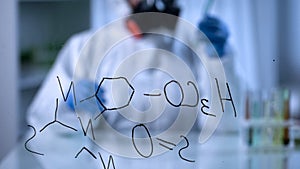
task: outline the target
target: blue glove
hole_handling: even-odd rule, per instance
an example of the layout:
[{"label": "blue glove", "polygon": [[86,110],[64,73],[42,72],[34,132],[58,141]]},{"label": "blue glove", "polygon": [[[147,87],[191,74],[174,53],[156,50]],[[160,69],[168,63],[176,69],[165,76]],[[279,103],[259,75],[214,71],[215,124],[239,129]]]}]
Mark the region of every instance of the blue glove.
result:
[{"label": "blue glove", "polygon": [[[87,102],[90,100],[88,100],[81,102],[79,101],[94,95],[97,89],[98,85],[93,82],[86,80],[79,80],[75,85],[75,89],[76,101],[77,105],[75,105],[75,102],[73,96],[73,92],[70,92],[69,97],[68,97],[66,102],[69,107],[74,111],[75,111],[75,106],[77,106],[77,108],[89,111],[90,107],[90,106],[83,102]],[[99,97],[103,104],[105,104],[106,100],[104,98],[104,89],[102,88],[101,87],[99,91],[97,94],[96,92],[98,99]],[[102,111],[104,109],[95,96],[92,98],[89,99],[95,99],[97,103],[98,108]],[[90,89],[94,87],[94,91],[93,89]],[[84,106],[86,107],[83,107]]]},{"label": "blue glove", "polygon": [[222,21],[215,17],[208,15],[206,15],[200,23],[199,22],[198,28],[206,35],[213,45],[219,56],[220,57],[225,56],[223,55],[227,52],[225,50],[227,38],[229,37],[229,33],[226,25]]}]

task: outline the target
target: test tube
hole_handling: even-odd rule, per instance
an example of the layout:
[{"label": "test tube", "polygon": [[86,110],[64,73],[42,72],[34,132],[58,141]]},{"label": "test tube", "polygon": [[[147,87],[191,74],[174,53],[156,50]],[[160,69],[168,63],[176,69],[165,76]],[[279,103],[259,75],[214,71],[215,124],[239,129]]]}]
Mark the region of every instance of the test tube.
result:
[{"label": "test tube", "polygon": [[[246,111],[245,115],[245,119],[247,123],[249,122],[250,118],[250,102],[249,93],[248,93],[246,98],[245,113]],[[250,124],[247,129],[246,127],[245,133],[246,131],[246,139],[248,146],[251,146],[252,144],[252,128]]]},{"label": "test tube", "polygon": [[[289,122],[288,121],[290,117],[290,105],[289,107],[290,99],[290,93],[288,89],[283,89],[283,118],[285,122]],[[290,141],[289,132],[289,126],[285,125],[283,131],[283,143],[284,145],[288,145]]]},{"label": "test tube", "polygon": [[259,91],[255,91],[257,92],[252,93],[251,100],[251,104],[250,111],[251,115],[250,116],[253,123],[252,139],[252,143],[254,147],[257,147],[262,145],[262,128],[263,126],[259,123],[256,122],[260,122],[258,121],[262,120],[263,114],[262,109],[262,105],[261,92]]}]

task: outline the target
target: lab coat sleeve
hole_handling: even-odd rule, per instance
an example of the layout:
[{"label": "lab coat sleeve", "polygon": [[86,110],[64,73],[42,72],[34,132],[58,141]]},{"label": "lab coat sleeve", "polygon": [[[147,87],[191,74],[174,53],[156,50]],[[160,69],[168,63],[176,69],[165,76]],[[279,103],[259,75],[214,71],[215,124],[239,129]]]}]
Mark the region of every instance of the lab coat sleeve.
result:
[{"label": "lab coat sleeve", "polygon": [[75,114],[67,105],[64,101],[62,93],[58,81],[59,77],[61,84],[65,97],[69,87],[72,80],[73,74],[80,51],[83,45],[88,37],[88,33],[86,32],[76,35],[69,39],[62,49],[59,53],[57,58],[53,66],[49,72],[33,101],[28,110],[27,115],[27,120],[30,125],[32,125],[39,130],[43,127],[48,123],[54,120],[55,111],[56,107],[56,98],[59,101],[57,109],[58,116],[59,120],[68,123],[68,125],[78,125],[78,121]]}]

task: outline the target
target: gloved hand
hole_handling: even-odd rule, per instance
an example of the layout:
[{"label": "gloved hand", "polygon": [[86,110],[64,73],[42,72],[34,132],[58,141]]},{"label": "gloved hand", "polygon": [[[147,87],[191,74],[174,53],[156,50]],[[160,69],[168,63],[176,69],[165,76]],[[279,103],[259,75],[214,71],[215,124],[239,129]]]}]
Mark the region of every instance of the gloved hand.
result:
[{"label": "gloved hand", "polygon": [[[72,109],[74,112],[76,106],[76,110],[92,112],[96,111],[91,108],[96,106],[90,104],[96,103],[101,112],[104,109],[96,98],[96,96],[89,98],[91,96],[95,95],[96,89],[97,91],[98,84],[95,83],[88,80],[79,80],[75,85],[75,89],[76,101],[77,105],[75,105],[74,97],[74,93],[70,91],[69,97],[68,98],[66,102],[70,109]],[[96,93],[98,97],[102,102],[104,105],[106,101],[104,97],[104,93],[105,93],[103,88],[99,88],[101,89]],[[95,102],[92,100],[93,98],[95,101]],[[86,99],[88,100],[83,100]]]},{"label": "gloved hand", "polygon": [[217,52],[219,56],[220,57],[224,56],[225,52],[226,54],[226,48],[225,50],[227,38],[229,37],[229,33],[226,25],[222,21],[215,17],[208,15],[206,15],[200,22],[198,26],[199,29],[206,35],[213,45]]}]

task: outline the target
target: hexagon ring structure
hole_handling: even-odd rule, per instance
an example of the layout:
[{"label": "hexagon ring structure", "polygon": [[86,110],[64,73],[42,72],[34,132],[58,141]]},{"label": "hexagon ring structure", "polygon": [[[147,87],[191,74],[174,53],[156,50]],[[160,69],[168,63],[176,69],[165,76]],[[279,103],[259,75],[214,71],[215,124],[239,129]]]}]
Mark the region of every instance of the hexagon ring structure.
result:
[{"label": "hexagon ring structure", "polygon": [[[134,88],[128,81],[125,77],[103,77],[97,88],[96,93],[95,95],[97,100],[101,105],[104,109],[105,110],[116,110],[121,109],[129,105],[134,94],[135,90]],[[125,81],[125,82],[129,87],[132,90],[130,94],[129,98],[126,103],[124,103],[123,105],[115,106],[117,107],[112,107],[110,108],[105,105],[101,99],[98,94],[100,91],[101,86],[104,82],[106,80],[121,80]]]},{"label": "hexagon ring structure", "polygon": [[[126,16],[103,27],[94,33],[86,42],[81,51],[76,65],[73,79],[75,83],[82,78],[88,78],[97,82],[97,74],[99,66],[104,58],[114,46],[131,37],[136,36],[125,30],[120,29],[122,28],[130,16]],[[210,107],[210,110],[215,113],[216,117],[207,117],[206,121],[200,134],[200,139],[202,143],[210,137],[217,127],[222,116],[222,112],[219,104],[218,93],[215,87],[215,78],[218,78],[220,86],[225,86],[226,81],[223,66],[220,60],[214,61],[214,66],[209,66],[211,61],[201,52],[206,48],[197,43],[190,46],[190,43],[183,34],[170,34],[165,32],[161,32],[157,30],[148,30],[150,31],[141,33],[148,33],[171,37],[187,45],[199,58],[203,64],[209,75],[209,79],[211,86],[211,96],[214,97],[209,99],[212,100]],[[104,139],[100,139],[95,141],[102,148],[110,153],[126,157],[137,158],[142,158],[134,150],[131,138],[123,135],[111,127],[106,125],[106,129],[108,133],[108,137],[100,137]],[[140,18],[140,19],[151,22],[149,19],[155,22],[159,19],[163,20],[168,25],[167,21],[175,17],[170,15],[159,13],[139,13],[141,14],[134,14]],[[196,37],[201,36],[197,39],[203,39],[208,41],[206,36],[201,32],[195,26],[184,20],[176,17],[178,25],[182,25],[180,29],[195,33]],[[114,136],[114,140],[118,140],[115,145],[111,139],[112,144],[108,144],[106,139]],[[153,156],[166,152],[166,151],[154,151]],[[221,95],[226,96],[226,89],[221,89]],[[105,118],[101,118],[99,124],[106,123]],[[121,141],[122,147],[118,146]],[[207,44],[212,48],[212,44]]]}]

